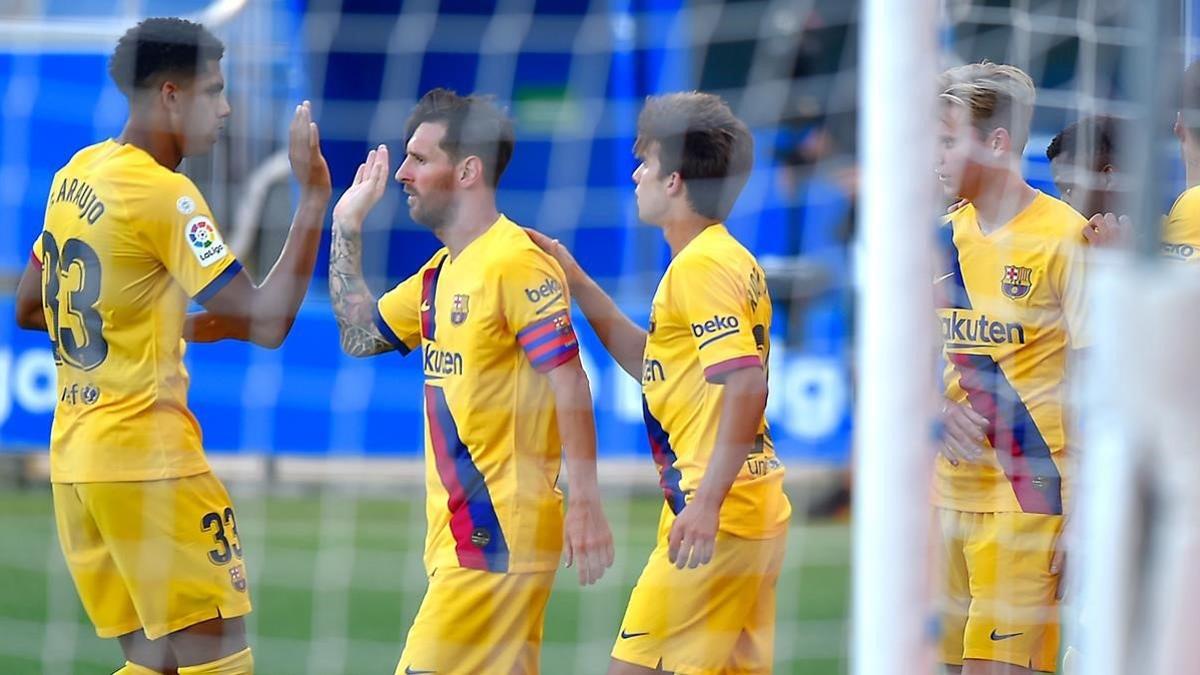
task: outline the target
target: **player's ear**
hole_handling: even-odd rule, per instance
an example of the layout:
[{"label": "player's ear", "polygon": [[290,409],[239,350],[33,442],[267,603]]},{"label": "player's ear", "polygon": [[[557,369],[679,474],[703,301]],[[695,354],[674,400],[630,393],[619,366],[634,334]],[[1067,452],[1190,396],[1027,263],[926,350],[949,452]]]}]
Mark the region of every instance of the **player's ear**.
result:
[{"label": "player's ear", "polygon": [[470,155],[461,162],[457,168],[458,175],[456,177],[461,184],[468,187],[483,179],[483,167],[481,159],[478,156]]},{"label": "player's ear", "polygon": [[684,184],[681,174],[677,171],[670,174],[667,178],[666,187],[667,194],[673,196],[682,191]]},{"label": "player's ear", "polygon": [[1006,153],[1011,147],[1011,138],[1007,129],[1001,128],[995,129],[991,135],[990,149],[995,153],[998,154]]}]

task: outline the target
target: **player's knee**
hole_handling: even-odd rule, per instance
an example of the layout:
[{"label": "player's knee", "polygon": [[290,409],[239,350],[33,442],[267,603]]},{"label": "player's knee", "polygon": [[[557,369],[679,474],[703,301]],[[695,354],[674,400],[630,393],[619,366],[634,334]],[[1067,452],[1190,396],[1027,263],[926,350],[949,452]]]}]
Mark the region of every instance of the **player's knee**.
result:
[{"label": "player's knee", "polygon": [[125,666],[116,672],[121,675],[145,675],[149,673],[156,675],[175,675],[177,665],[167,640],[161,640],[153,641],[148,639],[143,631],[140,630],[120,636],[118,640],[126,660]]},{"label": "player's knee", "polygon": [[187,668],[195,668],[219,662],[244,653],[246,662],[252,664],[246,639],[244,620],[240,617],[227,619],[217,618],[195,624],[170,634],[168,638],[181,675],[185,673],[248,673],[253,671],[247,670],[191,670]]},{"label": "player's knee", "polygon": [[251,650],[248,648],[214,661],[190,666],[180,667],[178,675],[253,675],[254,667]]}]

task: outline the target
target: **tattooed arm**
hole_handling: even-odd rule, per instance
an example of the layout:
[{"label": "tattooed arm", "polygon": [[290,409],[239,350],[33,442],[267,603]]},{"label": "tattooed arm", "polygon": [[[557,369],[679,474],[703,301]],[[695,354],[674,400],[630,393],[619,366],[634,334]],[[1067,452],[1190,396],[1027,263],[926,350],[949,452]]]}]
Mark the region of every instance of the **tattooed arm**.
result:
[{"label": "tattooed arm", "polygon": [[346,226],[335,217],[332,233],[329,275],[329,287],[331,303],[339,329],[341,348],[348,355],[358,357],[368,356],[394,350],[395,346],[385,338],[375,323],[376,300],[366,285],[361,272],[361,231]]},{"label": "tattooed arm", "polygon": [[352,185],[342,196],[334,208],[329,273],[329,288],[331,303],[339,329],[341,346],[345,353],[359,358],[396,349],[396,345],[384,336],[375,322],[376,303],[363,278],[361,264],[361,227],[366,216],[382,196],[386,188],[389,169],[387,147],[382,145],[369,153],[365,162],[359,166]]}]

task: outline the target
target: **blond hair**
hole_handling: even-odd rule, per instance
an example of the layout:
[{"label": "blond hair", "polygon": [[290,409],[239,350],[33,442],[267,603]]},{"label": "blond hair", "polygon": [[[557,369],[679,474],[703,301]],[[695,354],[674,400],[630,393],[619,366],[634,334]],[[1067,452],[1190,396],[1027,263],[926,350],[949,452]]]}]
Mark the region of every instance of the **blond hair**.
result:
[{"label": "blond hair", "polygon": [[962,106],[969,114],[972,125],[985,136],[1000,128],[1007,130],[1015,153],[1020,154],[1028,142],[1036,92],[1032,79],[1017,66],[984,62],[968,64],[945,70],[939,79],[939,98],[948,104]]}]

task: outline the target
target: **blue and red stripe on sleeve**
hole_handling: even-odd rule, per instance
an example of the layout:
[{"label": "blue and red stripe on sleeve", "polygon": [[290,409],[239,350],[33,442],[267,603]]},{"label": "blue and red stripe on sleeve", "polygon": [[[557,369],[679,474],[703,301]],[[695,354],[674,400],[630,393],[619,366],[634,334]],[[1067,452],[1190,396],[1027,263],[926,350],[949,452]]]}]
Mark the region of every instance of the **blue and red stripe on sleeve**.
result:
[{"label": "blue and red stripe on sleeve", "polygon": [[531,324],[517,333],[517,338],[534,368],[540,372],[547,372],[575,357],[580,349],[567,311],[563,310]]}]

